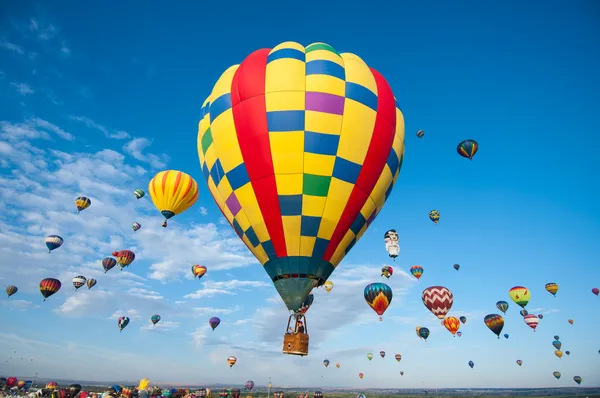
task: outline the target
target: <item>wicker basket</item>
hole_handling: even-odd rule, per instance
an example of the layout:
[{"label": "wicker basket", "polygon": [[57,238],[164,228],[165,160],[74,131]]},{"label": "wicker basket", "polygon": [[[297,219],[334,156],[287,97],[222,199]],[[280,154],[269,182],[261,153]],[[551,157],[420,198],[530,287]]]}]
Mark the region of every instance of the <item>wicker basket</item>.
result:
[{"label": "wicker basket", "polygon": [[288,325],[286,330],[290,330],[290,324],[293,317],[294,321],[294,329],[293,333],[285,333],[283,340],[283,350],[282,350],[284,354],[305,356],[308,355],[309,343],[309,337],[307,327],[306,319],[304,316],[300,316],[300,319],[304,318],[304,333],[299,333],[297,329],[297,324],[295,315],[291,315],[288,320]]}]

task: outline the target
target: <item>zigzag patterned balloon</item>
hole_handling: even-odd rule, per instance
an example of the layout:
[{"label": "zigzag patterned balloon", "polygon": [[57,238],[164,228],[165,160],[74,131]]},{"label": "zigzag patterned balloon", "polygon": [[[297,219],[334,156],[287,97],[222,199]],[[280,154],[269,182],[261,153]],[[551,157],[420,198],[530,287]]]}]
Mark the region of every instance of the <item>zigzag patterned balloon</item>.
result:
[{"label": "zigzag patterned balloon", "polygon": [[437,286],[431,286],[423,291],[422,298],[424,305],[439,319],[444,319],[447,314],[450,310],[453,304],[453,295],[447,287]]}]

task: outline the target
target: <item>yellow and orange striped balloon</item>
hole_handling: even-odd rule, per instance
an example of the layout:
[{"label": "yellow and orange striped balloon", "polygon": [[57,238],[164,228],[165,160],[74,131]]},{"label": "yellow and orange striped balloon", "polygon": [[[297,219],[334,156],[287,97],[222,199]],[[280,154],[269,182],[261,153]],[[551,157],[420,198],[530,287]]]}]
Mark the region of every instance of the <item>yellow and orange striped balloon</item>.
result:
[{"label": "yellow and orange striped balloon", "polygon": [[153,203],[165,218],[165,222],[162,226],[166,226],[166,221],[174,216],[183,212],[192,206],[197,200],[199,196],[199,190],[196,181],[189,175],[180,171],[173,170],[160,171],[150,182],[148,189]]}]

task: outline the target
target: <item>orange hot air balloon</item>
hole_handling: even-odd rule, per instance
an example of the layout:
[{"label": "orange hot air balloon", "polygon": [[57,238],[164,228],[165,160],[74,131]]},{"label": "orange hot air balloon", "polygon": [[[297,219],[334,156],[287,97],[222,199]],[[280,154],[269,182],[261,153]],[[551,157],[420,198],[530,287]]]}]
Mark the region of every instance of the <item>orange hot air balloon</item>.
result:
[{"label": "orange hot air balloon", "polygon": [[457,318],[452,316],[450,317],[446,317],[443,322],[443,324],[446,328],[452,335],[456,335],[456,332],[459,330],[460,326],[460,320]]},{"label": "orange hot air balloon", "polygon": [[227,359],[227,363],[229,364],[230,368],[234,366],[236,364],[237,360],[238,359],[234,356],[229,356]]},{"label": "orange hot air balloon", "polygon": [[574,320],[573,319],[569,319],[568,321],[572,326],[574,322]]},{"label": "orange hot air balloon", "polygon": [[340,363],[336,363],[336,368],[340,368],[341,367]]},{"label": "orange hot air balloon", "polygon": [[194,278],[198,277],[200,279],[206,274],[207,270],[208,269],[204,266],[200,265],[193,265],[192,268],[192,272],[194,276]]}]

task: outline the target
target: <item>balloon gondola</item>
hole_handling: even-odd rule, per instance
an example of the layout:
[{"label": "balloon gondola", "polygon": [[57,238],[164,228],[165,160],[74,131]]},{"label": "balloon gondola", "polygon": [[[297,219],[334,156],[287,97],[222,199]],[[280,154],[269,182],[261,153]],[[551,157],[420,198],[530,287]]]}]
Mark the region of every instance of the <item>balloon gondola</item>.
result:
[{"label": "balloon gondola", "polygon": [[283,340],[283,354],[304,356],[308,355],[309,347],[309,337],[307,328],[306,317],[301,314],[291,314],[288,319],[287,330]]}]

